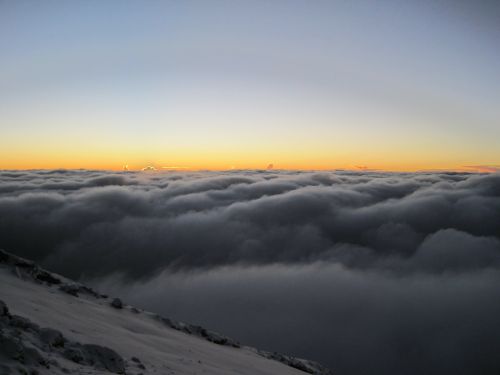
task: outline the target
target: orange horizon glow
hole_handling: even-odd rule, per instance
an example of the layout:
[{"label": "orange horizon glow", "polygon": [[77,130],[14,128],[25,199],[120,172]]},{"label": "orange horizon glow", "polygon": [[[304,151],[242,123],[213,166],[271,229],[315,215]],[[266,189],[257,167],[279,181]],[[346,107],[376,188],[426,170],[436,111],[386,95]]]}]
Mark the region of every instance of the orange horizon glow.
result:
[{"label": "orange horizon glow", "polygon": [[127,147],[123,144],[109,143],[75,143],[58,141],[40,145],[33,142],[11,143],[0,150],[0,170],[56,169],[84,169],[122,171],[126,165],[130,171],[137,171],[148,166],[152,166],[161,171],[176,171],[250,169],[266,170],[271,163],[276,170],[370,170],[408,172],[441,170],[452,171],[460,171],[497,172],[500,167],[495,153],[485,148],[479,152],[475,149],[468,150],[454,149],[441,150],[428,142],[429,146],[425,148],[418,144],[397,145],[393,143],[391,147],[372,145],[365,141],[331,144],[326,140],[311,143],[289,142],[282,144],[263,141],[260,145],[253,143],[241,143],[235,146],[222,142],[216,145],[176,145],[166,142],[167,147],[162,147],[163,142],[131,146]]},{"label": "orange horizon glow", "polygon": [[[356,163],[317,163],[313,164],[297,163],[278,163],[274,161],[261,163],[240,162],[228,163],[221,162],[207,163],[186,163],[182,166],[171,166],[156,162],[134,163],[119,163],[113,162],[89,163],[66,160],[57,162],[45,162],[41,161],[25,163],[0,164],[0,170],[55,170],[59,169],[68,170],[98,170],[120,172],[126,171],[135,172],[147,171],[158,172],[175,172],[212,171],[251,170],[270,170],[313,171],[328,171],[341,170],[375,172],[434,172],[444,171],[478,173],[493,173],[500,172],[500,165],[485,164],[476,166],[472,163],[457,165],[435,164],[427,165],[415,163],[406,165],[402,164],[378,164]],[[269,169],[268,165],[273,163],[273,167]]]}]

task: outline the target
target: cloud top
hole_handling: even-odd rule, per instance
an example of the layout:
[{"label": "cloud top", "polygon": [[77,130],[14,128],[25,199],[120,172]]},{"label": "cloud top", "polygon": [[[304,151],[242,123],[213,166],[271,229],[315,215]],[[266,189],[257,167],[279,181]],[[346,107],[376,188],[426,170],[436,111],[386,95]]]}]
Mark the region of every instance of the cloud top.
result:
[{"label": "cloud top", "polygon": [[115,272],[135,277],[147,277],[166,268],[173,270],[200,269],[237,264],[249,265],[310,263],[319,261],[339,263],[348,268],[385,270],[395,272],[453,273],[500,267],[500,174],[427,173],[415,174],[363,172],[338,172],[326,173],[275,171],[256,171],[140,174],[133,172],[115,173],[92,171],[0,172],[0,228],[1,246],[42,262],[73,277],[100,276]]}]

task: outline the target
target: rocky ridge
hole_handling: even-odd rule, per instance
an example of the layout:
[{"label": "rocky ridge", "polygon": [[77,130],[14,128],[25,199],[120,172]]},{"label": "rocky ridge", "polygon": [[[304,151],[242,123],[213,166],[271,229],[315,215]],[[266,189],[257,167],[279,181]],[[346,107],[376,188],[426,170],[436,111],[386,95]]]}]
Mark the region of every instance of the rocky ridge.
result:
[{"label": "rocky ridge", "polygon": [[[138,355],[126,359],[110,347],[88,343],[83,343],[66,338],[60,331],[51,327],[41,327],[31,321],[26,317],[11,314],[6,303],[0,300],[0,374],[27,374],[34,375],[43,373],[60,374],[75,373],[100,374],[112,373],[134,375],[147,374],[149,371]],[[127,309],[134,313],[157,320],[167,327],[221,346],[249,349],[262,357],[279,362],[305,373],[323,375],[332,375],[331,371],[316,362],[297,358],[274,352],[269,352],[247,347],[228,337],[201,327],[174,320],[125,304],[119,298],[110,298],[89,287],[43,269],[31,261],[0,250],[0,266],[7,268],[20,279],[53,288],[55,292],[68,294],[75,298],[89,298],[105,301],[109,309]],[[89,368],[95,372],[87,372]]]}]

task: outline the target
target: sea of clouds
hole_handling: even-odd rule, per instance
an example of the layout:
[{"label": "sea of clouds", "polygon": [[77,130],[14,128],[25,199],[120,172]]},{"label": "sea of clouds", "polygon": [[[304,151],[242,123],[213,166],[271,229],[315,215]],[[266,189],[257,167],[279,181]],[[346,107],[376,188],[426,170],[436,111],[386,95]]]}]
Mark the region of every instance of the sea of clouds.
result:
[{"label": "sea of clouds", "polygon": [[0,248],[37,260],[45,267],[70,277],[83,280],[139,306],[223,332],[247,344],[319,360],[340,374],[496,374],[500,369],[500,183],[500,174],[261,171],[195,172],[110,172],[79,170],[48,171],[0,171]]}]

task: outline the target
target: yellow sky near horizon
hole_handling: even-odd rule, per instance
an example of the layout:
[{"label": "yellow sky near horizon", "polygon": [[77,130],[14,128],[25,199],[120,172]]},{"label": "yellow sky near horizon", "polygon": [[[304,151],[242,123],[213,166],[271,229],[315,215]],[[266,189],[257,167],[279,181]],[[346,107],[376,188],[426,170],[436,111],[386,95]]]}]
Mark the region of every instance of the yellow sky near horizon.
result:
[{"label": "yellow sky near horizon", "polygon": [[22,152],[11,153],[7,149],[0,150],[0,169],[84,169],[121,170],[126,166],[131,170],[140,170],[148,165],[160,170],[219,170],[242,169],[266,169],[270,164],[275,169],[306,170],[321,170],[346,169],[361,170],[365,169],[395,171],[448,170],[491,171],[500,166],[488,160],[480,160],[456,159],[451,156],[438,158],[424,155],[420,160],[411,154],[398,151],[393,153],[356,155],[348,152],[327,152],[319,150],[315,153],[305,149],[288,150],[269,152],[256,150],[255,152],[245,151],[234,152],[222,150],[198,150],[182,150],[175,153],[157,151],[141,152],[128,152],[117,149],[96,149],[68,147],[63,150],[61,148],[49,150],[26,150]]},{"label": "yellow sky near horizon", "polygon": [[125,164],[135,171],[147,166],[218,170],[237,169],[262,169],[273,163],[275,168],[317,170],[362,168],[399,171],[483,169],[495,170],[500,164],[500,69],[499,28],[497,23],[481,23],[481,30],[451,11],[452,5],[409,3],[388,4],[327,2],[312,7],[306,2],[269,4],[262,8],[251,3],[222,3],[200,2],[193,4],[166,2],[157,5],[124,2],[118,10],[113,4],[78,2],[62,7],[55,3],[25,7],[14,2],[0,5],[0,36],[0,51],[0,169],[100,169],[121,170]]}]

